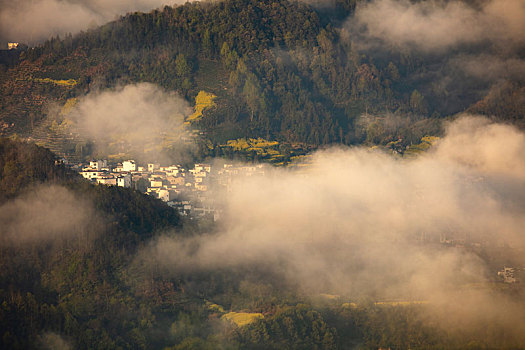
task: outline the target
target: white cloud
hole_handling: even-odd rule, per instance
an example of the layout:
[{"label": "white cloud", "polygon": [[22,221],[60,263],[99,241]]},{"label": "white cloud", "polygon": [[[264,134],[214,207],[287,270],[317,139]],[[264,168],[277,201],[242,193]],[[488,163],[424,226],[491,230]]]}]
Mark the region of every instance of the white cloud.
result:
[{"label": "white cloud", "polygon": [[482,3],[481,8],[474,8],[461,1],[425,1],[411,2],[407,0],[377,0],[370,2],[366,2],[358,7],[355,17],[351,22],[364,27],[368,36],[378,39],[395,46],[413,48],[428,51],[442,50],[460,45],[480,43],[486,41],[503,48],[524,44],[525,20],[525,2],[518,0],[490,0]]},{"label": "white cloud", "polygon": [[74,34],[82,30],[87,30],[90,26],[103,24],[129,12],[138,11],[147,11],[167,5],[172,5],[176,3],[183,3],[183,1],[153,0],[113,0],[109,1],[99,0],[22,0],[12,2],[0,1],[0,38],[4,38],[4,40],[22,42],[30,44],[34,44],[54,36],[70,33]]}]

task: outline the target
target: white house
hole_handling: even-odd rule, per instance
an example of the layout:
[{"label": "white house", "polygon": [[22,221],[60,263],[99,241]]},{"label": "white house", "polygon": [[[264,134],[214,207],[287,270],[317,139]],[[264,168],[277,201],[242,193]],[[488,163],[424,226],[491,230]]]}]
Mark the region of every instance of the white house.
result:
[{"label": "white house", "polygon": [[83,169],[80,173],[83,177],[90,180],[95,179],[102,176],[107,174],[106,172],[97,170],[89,169]]},{"label": "white house", "polygon": [[174,199],[176,195],[176,192],[172,190],[161,189],[158,193],[158,198],[166,202],[170,201]]},{"label": "white house", "polygon": [[129,172],[136,171],[137,169],[137,168],[136,164],[134,160],[127,160],[122,163],[122,171]]},{"label": "white house", "polygon": [[113,176],[102,176],[104,177],[100,177],[96,178],[97,183],[106,185],[110,185],[115,186],[117,183],[117,179]]},{"label": "white house", "polygon": [[211,166],[208,164],[195,164],[194,169],[195,173],[202,172],[211,172]]},{"label": "white house", "polygon": [[102,168],[107,168],[107,160],[92,160],[94,161],[90,161],[89,169],[90,168],[96,170],[102,170]]},{"label": "white house", "polygon": [[121,187],[131,187],[132,180],[132,176],[130,174],[126,174],[124,175],[119,175],[117,178],[117,185]]},{"label": "white house", "polygon": [[153,179],[151,180],[150,181],[150,187],[153,188],[161,188],[163,185],[162,179]]},{"label": "white house", "polygon": [[148,172],[152,172],[156,170],[159,170],[160,168],[160,164],[156,163],[149,163],[148,166]]}]

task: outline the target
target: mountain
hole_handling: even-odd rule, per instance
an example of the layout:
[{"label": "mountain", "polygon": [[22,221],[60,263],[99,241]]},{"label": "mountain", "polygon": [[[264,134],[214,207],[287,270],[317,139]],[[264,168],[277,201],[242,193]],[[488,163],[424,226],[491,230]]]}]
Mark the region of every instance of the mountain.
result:
[{"label": "mountain", "polygon": [[[176,211],[159,200],[130,189],[93,185],[55,161],[55,156],[45,148],[0,138],[0,218],[2,225],[0,232],[0,293],[1,307],[0,326],[1,332],[0,349],[22,349],[48,347],[55,348],[65,340],[53,339],[53,332],[65,332],[78,347],[88,348],[126,344],[120,337],[129,332],[135,332],[141,321],[136,316],[143,307],[126,284],[122,269],[130,262],[137,250],[160,230],[180,228],[180,219]],[[162,287],[151,284],[150,291]]]},{"label": "mountain", "polygon": [[[12,137],[0,139],[0,349],[376,349],[512,349],[525,347],[524,288],[517,282],[522,272],[523,164],[519,156],[524,137],[518,129],[473,117],[459,118],[448,138],[431,137],[443,133],[443,123],[461,114],[483,114],[498,121],[525,128],[525,80],[521,0],[415,1],[394,0],[356,1],[223,0],[194,2],[144,13],[137,12],[79,34],[53,38],[33,48],[0,52],[0,134]],[[251,177],[230,193],[222,222],[185,219],[161,201],[130,189],[92,184],[63,166],[52,151],[66,153],[76,160],[92,156],[100,142],[70,126],[86,116],[85,110],[101,116],[103,135],[111,134],[110,121],[124,123],[139,119],[153,124],[155,103],[165,114],[190,115],[184,120],[161,121],[140,149],[157,153],[155,141],[198,139],[199,149],[170,148],[200,158],[244,153],[249,160],[274,159],[276,164],[330,144],[385,146],[416,161],[405,161],[359,147],[330,150],[308,158],[295,169],[269,169],[266,178]],[[127,134],[105,140],[124,154],[129,145],[122,141],[138,130],[127,130]],[[35,140],[51,149],[20,140]],[[428,156],[416,158],[429,148]]]},{"label": "mountain", "polygon": [[[95,29],[77,35],[50,39],[41,45],[22,52],[16,65],[3,65],[0,88],[2,129],[5,134],[16,132],[27,136],[36,129],[50,112],[50,103],[65,104],[68,99],[82,96],[91,91],[135,82],[150,82],[176,91],[192,102],[200,90],[217,95],[216,106],[204,111],[204,117],[192,123],[193,127],[203,130],[212,147],[240,137],[261,137],[289,143],[316,146],[335,143],[358,144],[365,142],[385,143],[402,139],[404,143],[417,142],[422,136],[441,132],[433,121],[467,110],[490,115],[523,126],[522,76],[478,77],[458,68],[464,56],[495,57],[507,63],[509,58],[488,44],[465,45],[438,52],[427,52],[377,43],[377,39],[363,36],[363,29],[356,25],[360,8],[355,1],[335,2],[329,6],[282,0],[261,1],[249,0],[227,0],[218,2],[198,2],[155,10],[149,13],[133,13]],[[395,115],[404,120],[393,129],[384,125],[378,129],[362,119],[363,115],[381,119],[386,115]]]},{"label": "mountain", "polygon": [[[523,335],[513,318],[522,314],[521,307],[513,302],[523,300],[523,289],[518,285],[487,283],[462,286],[457,292],[461,295],[469,290],[479,294],[484,289],[491,298],[498,297],[497,318],[483,312],[492,307],[474,298],[473,303],[477,311],[474,322],[469,314],[435,301],[416,300],[372,301],[369,296],[355,297],[327,294],[305,295],[282,275],[282,265],[274,271],[263,262],[219,267],[208,270],[193,266],[186,250],[198,250],[204,239],[214,239],[221,227],[199,222],[181,220],[175,211],[160,201],[130,189],[93,184],[64,168],[50,151],[24,142],[0,138],[0,335],[0,349],[106,349],[110,348],[157,349],[352,349],[357,346],[366,349],[389,347],[422,349],[523,348]],[[305,261],[311,259],[307,252],[303,252]],[[451,313],[455,323],[450,327]]]}]

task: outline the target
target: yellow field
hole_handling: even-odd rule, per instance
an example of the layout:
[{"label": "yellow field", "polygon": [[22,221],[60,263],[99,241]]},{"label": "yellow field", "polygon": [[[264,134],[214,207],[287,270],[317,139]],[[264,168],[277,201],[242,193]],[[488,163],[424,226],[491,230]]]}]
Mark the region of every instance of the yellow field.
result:
[{"label": "yellow field", "polygon": [[421,138],[421,142],[418,144],[416,144],[409,146],[407,150],[405,151],[404,156],[410,158],[410,157],[414,157],[426,151],[439,141],[440,138],[435,136],[425,136]]},{"label": "yellow field", "polygon": [[78,83],[75,79],[61,80],[56,80],[48,78],[34,78],[33,80],[37,82],[46,83],[52,83],[56,85],[71,87],[77,85]]},{"label": "yellow field", "polygon": [[429,304],[429,301],[385,301],[381,302],[375,302],[374,305],[381,306],[405,306],[414,305]]},{"label": "yellow field", "polygon": [[197,121],[202,118],[203,111],[216,105],[214,101],[216,95],[204,91],[200,91],[196,97],[195,102],[196,102],[195,107],[195,112],[188,117],[186,121],[191,122]]},{"label": "yellow field", "polygon": [[224,308],[220,305],[213,303],[208,303],[208,309],[222,313],[226,313],[225,312]]},{"label": "yellow field", "polygon": [[69,114],[74,107],[75,107],[78,101],[78,99],[76,98],[71,98],[66,101],[66,102],[62,107],[60,113],[61,116],[65,116]]},{"label": "yellow field", "polygon": [[344,308],[357,308],[358,305],[356,303],[352,302],[346,302],[341,305]]},{"label": "yellow field", "polygon": [[226,314],[224,314],[220,319],[227,320],[234,323],[238,326],[241,327],[252,323],[260,319],[264,319],[264,315],[261,313],[255,313],[235,312],[230,312]]}]

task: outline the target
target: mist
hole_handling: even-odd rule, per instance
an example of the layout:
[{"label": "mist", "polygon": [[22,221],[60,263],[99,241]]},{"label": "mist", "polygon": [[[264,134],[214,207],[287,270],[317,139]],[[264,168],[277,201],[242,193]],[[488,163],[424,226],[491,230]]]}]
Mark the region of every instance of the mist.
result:
[{"label": "mist", "polygon": [[187,135],[183,124],[185,116],[189,113],[190,108],[188,103],[176,93],[166,91],[155,85],[148,83],[135,84],[117,87],[113,89],[93,92],[80,98],[67,117],[73,121],[73,129],[83,137],[94,142],[97,154],[104,156],[121,152],[139,157],[154,154],[157,158],[162,156],[162,152],[171,149],[175,152],[178,149],[186,151],[192,146],[183,140]]},{"label": "mist", "polygon": [[525,79],[525,61],[517,57],[499,57],[487,54],[483,54],[481,55],[460,55],[452,58],[449,62],[449,66],[454,70],[460,70],[469,76],[478,79],[483,82],[494,82],[506,80],[515,81],[521,81]]},{"label": "mist", "polygon": [[51,332],[47,332],[39,337],[42,348],[48,350],[69,350],[73,348],[69,342],[65,338],[58,334]]},{"label": "mist", "polygon": [[[355,13],[347,19],[341,29],[341,37],[359,51],[377,59],[391,60],[399,66],[406,58],[410,61],[424,60],[426,69],[417,69],[406,77],[408,82],[417,82],[419,92],[427,97],[434,96],[428,101],[430,109],[437,110],[443,115],[455,114],[481,99],[492,89],[503,81],[523,81],[525,62],[523,54],[525,46],[525,4],[522,0],[450,1],[433,0],[423,1],[393,0],[375,0],[358,3]],[[400,57],[400,61],[396,62],[396,57]]]},{"label": "mist", "polygon": [[431,1],[411,2],[407,0],[377,0],[370,2],[366,2],[358,7],[355,18],[350,21],[361,27],[368,37],[381,40],[385,43],[399,47],[420,50],[425,52],[440,51],[463,45],[470,45],[484,43],[489,43],[505,50],[524,44],[525,20],[525,3],[520,0],[492,0],[481,2],[475,7],[461,1]]},{"label": "mist", "polygon": [[22,42],[31,45],[37,44],[53,36],[59,35],[63,36],[68,33],[76,34],[80,31],[98,26],[115,19],[127,13],[137,11],[147,11],[167,5],[172,5],[184,2],[177,0],[114,0],[110,1],[98,0],[21,0],[13,2],[2,0],[0,4],[0,39],[12,42]]},{"label": "mist", "polygon": [[[440,306],[454,307],[459,300],[464,300],[463,317],[474,316],[481,310],[486,310],[484,317],[495,317],[500,301],[508,307],[508,301],[483,290],[469,290],[468,286],[496,280],[496,269],[480,257],[480,247],[505,247],[516,252],[525,247],[522,229],[525,224],[525,134],[507,125],[495,124],[481,117],[463,116],[447,126],[446,136],[428,152],[410,160],[362,148],[334,148],[314,153],[310,164],[299,171],[279,168],[267,168],[265,176],[238,178],[224,197],[224,218],[217,234],[180,239],[165,234],[137,257],[167,274],[177,275],[222,269],[243,270],[264,269],[295,286],[304,294],[331,293],[353,299],[368,297],[378,300],[424,300]],[[461,241],[459,245],[446,246],[444,240]],[[479,302],[487,303],[482,306],[473,306]]]},{"label": "mist", "polygon": [[98,227],[100,220],[95,214],[94,208],[89,202],[77,196],[72,192],[64,187],[55,185],[41,185],[0,206],[0,221],[3,225],[0,229],[0,244],[7,246],[56,242],[74,238],[75,239],[82,238],[82,244],[85,244],[94,228]]}]

